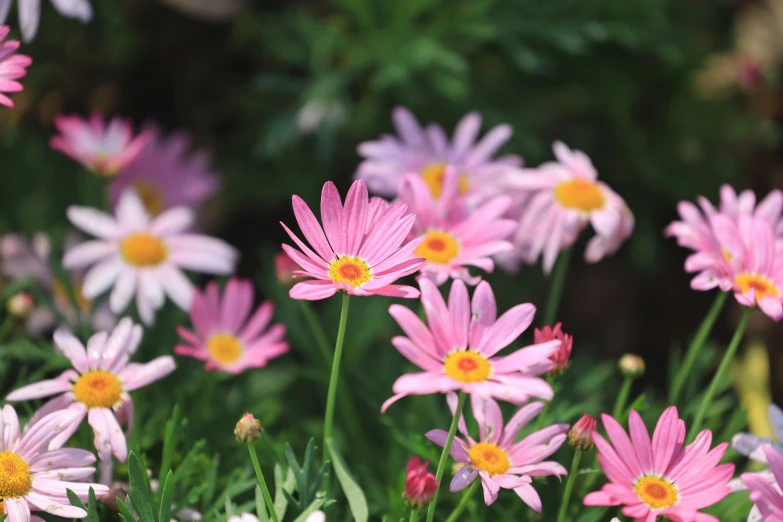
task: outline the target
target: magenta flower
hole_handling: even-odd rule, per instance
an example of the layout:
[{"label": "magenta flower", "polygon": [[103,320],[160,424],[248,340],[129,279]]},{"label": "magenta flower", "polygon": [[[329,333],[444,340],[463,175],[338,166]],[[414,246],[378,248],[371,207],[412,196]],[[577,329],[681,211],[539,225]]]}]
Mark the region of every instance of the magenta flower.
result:
[{"label": "magenta flower", "polygon": [[216,193],[219,187],[218,174],[210,168],[210,156],[204,152],[190,153],[190,140],[187,134],[180,132],[163,137],[159,128],[151,125],[146,131],[148,140],[134,161],[124,166],[110,184],[109,191],[112,203],[116,206],[124,189],[131,187],[136,191],[150,214],[154,216],[167,209],[178,206],[186,206],[194,208]]},{"label": "magenta flower", "polygon": [[413,456],[407,464],[406,475],[403,497],[409,505],[415,509],[420,509],[429,505],[438,487],[438,483],[434,474],[428,471],[430,460],[422,462],[418,456]]},{"label": "magenta flower", "polygon": [[[466,464],[455,475],[450,484],[450,491],[456,492],[468,487],[477,477],[481,480],[485,503],[490,506],[497,498],[500,488],[511,489],[530,507],[538,513],[542,510],[541,499],[531,484],[533,477],[554,475],[558,477],[567,475],[567,471],[557,462],[542,460],[553,454],[566,441],[567,424],[553,425],[532,433],[516,443],[517,437],[521,431],[544,407],[544,403],[534,402],[522,407],[504,427],[500,406],[493,400],[483,400],[476,396],[471,396],[473,415],[478,425],[480,435],[478,442],[468,435],[465,422],[461,415],[458,426],[465,439],[455,437],[449,454],[457,461]],[[446,431],[437,429],[427,432],[426,437],[440,446],[444,446],[448,436]],[[447,397],[453,415],[456,409],[457,398],[454,393]]]},{"label": "magenta flower", "polygon": [[55,125],[60,133],[50,139],[50,146],[80,163],[90,170],[101,176],[114,176],[121,169],[135,160],[141,152],[150,137],[147,131],[134,136],[131,122],[115,116],[106,124],[99,113],[93,113],[88,121],[76,115],[66,116],[62,115],[55,118]]},{"label": "magenta flower", "polygon": [[[28,43],[34,39],[38,31],[41,11],[41,0],[17,0],[17,7],[19,23],[19,27],[24,41]],[[88,21],[92,18],[92,9],[89,0],[50,0],[53,6],[63,17],[76,19],[84,23]],[[13,0],[0,0],[0,23],[3,23],[7,17]]]},{"label": "magenta flower", "polygon": [[65,371],[59,377],[24,386],[8,395],[7,400],[13,402],[59,395],[43,405],[35,415],[37,419],[52,412],[66,410],[74,413],[57,436],[53,437],[50,447],[59,447],[67,441],[86,417],[95,434],[94,443],[101,461],[109,461],[112,454],[123,463],[128,455],[127,441],[120,424],[126,421],[129,432],[133,423],[133,403],[129,393],[164,377],[176,369],[172,356],[161,356],[146,364],[132,363],[128,361],[135,352],[143,336],[141,326],[133,324],[129,318],[123,318],[112,332],[98,332],[89,339],[86,349],[78,339],[66,330],[57,330],[54,335],[55,348],[71,361],[73,368]]},{"label": "magenta flower", "polygon": [[770,446],[764,446],[763,450],[769,463],[773,476],[773,482],[771,483],[755,473],[745,473],[740,476],[750,491],[750,497],[761,516],[761,520],[773,522],[783,520],[783,496],[780,489],[783,484],[783,455]]},{"label": "magenta flower", "polygon": [[[3,93],[10,93],[22,91],[24,86],[16,80],[18,80],[27,74],[26,69],[32,64],[32,60],[28,55],[14,54],[20,45],[20,41],[12,40],[4,41],[10,32],[10,28],[6,25],[0,27],[0,104],[10,107],[14,106],[12,100]],[[0,9],[2,9],[2,3],[0,3]]]},{"label": "magenta flower", "polygon": [[512,203],[510,197],[500,196],[480,204],[468,212],[458,198],[456,171],[449,167],[445,173],[444,189],[440,198],[434,197],[422,177],[412,174],[406,175],[401,182],[400,197],[417,216],[411,235],[425,238],[416,250],[416,254],[427,261],[421,269],[422,275],[433,280],[438,285],[445,283],[448,278],[462,279],[471,284],[479,283],[481,276],[471,277],[467,267],[474,266],[491,273],[495,268],[491,256],[513,250],[513,245],[505,240],[516,227],[516,222],[500,218]]},{"label": "magenta flower", "polygon": [[364,158],[357,171],[357,178],[364,180],[373,192],[385,196],[396,196],[401,178],[407,173],[418,173],[436,198],[440,197],[443,187],[444,176],[447,164],[453,166],[459,174],[458,190],[463,194],[480,195],[492,187],[491,181],[509,167],[521,166],[521,158],[512,155],[495,158],[496,151],[511,137],[513,131],[510,125],[504,124],[495,127],[483,138],[477,142],[481,124],[481,115],[471,112],[461,119],[450,142],[442,128],[432,124],[423,129],[409,110],[398,106],[392,113],[393,123],[400,137],[385,135],[376,141],[362,142],[358,147],[359,154]]},{"label": "magenta flower", "polygon": [[217,284],[213,281],[207,285],[204,293],[195,290],[190,315],[195,333],[180,326],[177,331],[185,343],[175,347],[175,353],[206,361],[207,370],[219,369],[229,373],[240,373],[246,369],[266,366],[268,361],[289,351],[289,344],[283,339],[286,329],[281,323],[270,326],[273,310],[271,301],[264,301],[251,317],[254,297],[252,282],[232,277],[228,282],[221,297]]},{"label": "magenta flower", "polygon": [[484,399],[498,399],[521,405],[534,397],[550,400],[554,393],[549,384],[538,376],[553,367],[549,358],[559,347],[561,341],[555,340],[518,349],[506,356],[495,356],[498,352],[513,342],[532,323],[536,307],[528,303],[515,306],[497,319],[495,298],[490,285],[484,281],[477,286],[471,303],[465,283],[460,280],[453,281],[447,306],[435,283],[423,278],[420,283],[422,296],[421,301],[429,325],[424,324],[414,312],[402,305],[392,305],[388,310],[408,337],[396,336],[391,341],[401,354],[424,371],[403,375],[397,379],[393,386],[394,395],[383,404],[382,412],[399,399],[408,395],[421,395],[462,391]]},{"label": "magenta flower", "polygon": [[415,216],[409,213],[407,205],[400,202],[390,205],[378,197],[369,202],[366,185],[361,181],[355,181],[348,192],[344,208],[334,183],[328,182],[324,185],[321,198],[321,210],[322,226],[304,201],[295,194],[292,199],[295,217],[305,238],[314,250],[309,249],[285,224],[280,223],[300,250],[284,244],[283,248],[290,258],[302,268],[293,275],[311,277],[315,279],[297,283],[290,291],[290,296],[295,299],[317,300],[329,297],[338,291],[344,291],[348,294],[366,296],[375,294],[409,298],[418,297],[419,293],[414,287],[393,284],[396,280],[419,270],[425,261],[415,256],[415,251],[424,238],[415,239],[403,244],[415,220]]},{"label": "magenta flower", "polygon": [[677,407],[671,406],[661,415],[651,439],[642,419],[635,410],[631,410],[629,421],[630,438],[616,420],[604,413],[602,420],[611,444],[598,434],[594,436],[600,465],[610,481],[599,490],[585,496],[584,504],[590,506],[624,506],[621,513],[634,518],[636,522],[651,522],[661,515],[676,521],[695,520],[702,522],[719,522],[718,518],[698,512],[724,498],[730,491],[728,483],[734,471],[734,464],[718,465],[729,444],[723,443],[710,450],[712,435],[710,430],[701,431],[692,444],[683,447],[686,431],[685,424],[678,416]]},{"label": "magenta flower", "polygon": [[549,358],[553,365],[549,373],[551,375],[560,375],[568,368],[573,345],[573,337],[563,332],[561,328],[562,324],[558,322],[553,328],[547,325],[540,329],[536,328],[534,331],[534,344],[546,343],[554,339],[561,341],[560,348]]}]

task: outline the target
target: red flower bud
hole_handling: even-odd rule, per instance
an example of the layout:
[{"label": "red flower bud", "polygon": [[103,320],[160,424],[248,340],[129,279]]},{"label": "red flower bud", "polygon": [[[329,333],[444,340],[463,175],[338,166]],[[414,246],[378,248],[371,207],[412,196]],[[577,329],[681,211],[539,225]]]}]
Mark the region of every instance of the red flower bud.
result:
[{"label": "red flower bud", "polygon": [[412,507],[416,509],[420,509],[427,506],[431,501],[438,487],[438,483],[434,474],[428,471],[429,460],[422,463],[418,456],[413,456],[408,463],[405,485],[403,496],[407,503]]},{"label": "red flower bud", "polygon": [[554,340],[560,340],[561,344],[558,350],[553,354],[549,358],[553,365],[552,369],[547,374],[551,376],[557,376],[563,373],[568,367],[570,363],[569,359],[572,351],[573,343],[573,336],[564,333],[561,329],[561,323],[558,323],[552,328],[546,325],[543,329],[534,329],[534,343],[538,344]]},{"label": "red flower bud", "polygon": [[570,444],[583,451],[591,449],[594,447],[593,437],[596,432],[597,424],[596,419],[586,414],[584,414],[582,418],[572,427],[568,434]]}]

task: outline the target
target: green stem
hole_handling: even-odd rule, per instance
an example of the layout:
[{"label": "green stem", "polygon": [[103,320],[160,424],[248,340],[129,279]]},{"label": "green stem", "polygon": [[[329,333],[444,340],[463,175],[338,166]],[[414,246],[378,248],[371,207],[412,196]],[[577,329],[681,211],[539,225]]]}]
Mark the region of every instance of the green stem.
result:
[{"label": "green stem", "polygon": [[561,252],[555,267],[545,311],[543,325],[553,325],[556,319],[563,290],[571,255],[571,247]]},{"label": "green stem", "polygon": [[409,522],[417,522],[419,518],[419,514],[420,510],[414,507],[411,511]]},{"label": "green stem", "polygon": [[676,404],[685,383],[693,368],[701,349],[710,333],[718,316],[724,305],[729,294],[726,292],[719,292],[707,314],[703,320],[685,355],[682,365],[676,374],[672,386],[669,401],[670,404]]},{"label": "green stem", "polygon": [[271,495],[267,486],[260,467],[257,454],[253,444],[248,444],[248,448],[258,482],[260,486],[273,522],[279,522]]},{"label": "green stem", "polygon": [[300,310],[312,333],[317,345],[326,364],[328,364],[332,358],[331,350],[327,336],[325,332],[308,301],[304,300],[298,300]]},{"label": "green stem", "polygon": [[466,400],[467,396],[463,391],[459,393],[458,403],[448,434],[447,439],[441,454],[436,473],[436,479],[438,486],[431,502],[428,508],[426,521],[431,522],[433,521],[441,483],[450,451],[453,442]]},{"label": "green stem", "polygon": [[476,489],[480,483],[480,479],[477,478],[465,492],[462,498],[459,503],[452,512],[447,519],[446,522],[457,522],[458,518],[464,510],[467,505],[472,497]]},{"label": "green stem", "polygon": [[691,441],[698,434],[708,407],[709,407],[716,392],[719,384],[723,379],[737,351],[741,341],[752,310],[751,308],[746,308],[721,362],[712,380],[702,401],[694,421],[691,427]]},{"label": "green stem", "polygon": [[[543,428],[546,421],[546,417],[548,416],[548,412],[550,408],[551,401],[545,402],[544,407],[538,417],[537,425],[535,430],[539,430]],[[554,391],[555,379],[551,376],[547,376],[546,379]]]},{"label": "green stem", "polygon": [[324,423],[324,438],[323,449],[324,463],[329,459],[329,452],[326,442],[332,438],[332,431],[334,419],[335,402],[339,379],[339,371],[343,348],[348,312],[350,295],[347,293],[343,293],[342,298],[342,305],[338,331],[329,385]]},{"label": "green stem", "polygon": [[635,377],[629,376],[625,376],[623,384],[617,397],[613,411],[612,417],[619,422],[619,417],[624,411],[634,378]]},{"label": "green stem", "polygon": [[580,460],[583,452],[577,448],[575,451],[570,472],[566,484],[558,515],[557,522],[564,522],[570,500],[571,495],[578,472]]}]

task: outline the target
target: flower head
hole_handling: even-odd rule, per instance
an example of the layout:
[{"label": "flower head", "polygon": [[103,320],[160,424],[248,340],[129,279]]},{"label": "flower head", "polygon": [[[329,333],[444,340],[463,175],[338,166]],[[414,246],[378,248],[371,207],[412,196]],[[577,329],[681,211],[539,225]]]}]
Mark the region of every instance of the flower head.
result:
[{"label": "flower head", "polygon": [[760,520],[775,522],[783,520],[783,495],[780,490],[783,485],[783,454],[770,446],[764,446],[763,451],[770,466],[772,474],[772,479],[771,483],[758,475],[753,473],[745,473],[741,475],[741,479],[750,491],[750,497],[761,516]]},{"label": "flower head", "polygon": [[402,305],[391,305],[389,312],[407,335],[394,337],[391,342],[401,354],[425,371],[402,375],[393,385],[394,396],[383,404],[382,411],[404,396],[461,391],[486,399],[494,398],[522,405],[533,397],[550,400],[554,390],[539,376],[553,367],[549,357],[557,351],[561,341],[555,340],[518,349],[506,356],[497,356],[498,352],[513,342],[532,322],[536,308],[530,303],[517,305],[498,318],[494,295],[489,284],[484,281],[477,286],[471,302],[465,282],[459,280],[453,281],[447,305],[435,284],[423,278],[420,282],[422,302],[428,325],[424,324],[414,312]]},{"label": "flower head", "polygon": [[593,438],[596,432],[597,426],[597,422],[595,418],[585,413],[582,418],[572,427],[568,433],[568,437],[570,444],[583,451],[591,450],[595,446]]},{"label": "flower head", "polygon": [[[451,492],[460,491],[472,483],[476,478],[480,478],[484,492],[485,504],[490,505],[496,500],[500,488],[511,489],[529,506],[540,513],[543,507],[540,498],[532,485],[531,477],[554,475],[560,477],[568,474],[558,462],[542,460],[553,454],[565,441],[568,424],[553,425],[532,433],[516,443],[518,434],[544,407],[543,403],[533,402],[521,408],[504,427],[500,406],[493,400],[484,400],[472,395],[472,410],[479,427],[479,440],[474,440],[468,435],[464,419],[459,419],[459,430],[465,438],[455,437],[449,454],[457,461],[466,464],[455,475],[450,485]],[[449,434],[443,430],[432,430],[426,434],[426,438],[443,447]],[[457,398],[455,394],[450,394],[447,398],[453,414],[456,408]]]},{"label": "flower head", "polygon": [[[17,8],[20,28],[23,40],[28,43],[34,39],[38,31],[41,8],[41,0],[17,0]],[[52,0],[51,2],[55,9],[64,17],[78,20],[85,23],[92,18],[92,8],[89,0],[70,0],[66,1],[58,0]],[[12,0],[4,0],[0,14],[0,23],[3,23],[6,19],[11,6]]]},{"label": "flower head", "polygon": [[699,433],[692,444],[684,446],[686,429],[684,423],[678,416],[677,407],[671,406],[661,415],[651,439],[642,418],[635,410],[631,410],[629,421],[630,438],[617,421],[605,414],[602,418],[610,443],[596,433],[594,437],[598,453],[597,460],[610,481],[600,490],[587,495],[583,502],[589,506],[623,506],[622,513],[640,522],[664,516],[674,520],[718,520],[697,512],[719,501],[730,492],[728,484],[734,470],[734,464],[717,465],[729,444],[723,443],[710,450],[713,435],[708,429]]},{"label": "flower head", "polygon": [[194,211],[183,206],[170,209],[151,219],[137,194],[129,188],[121,197],[113,216],[89,207],[71,206],[68,210],[68,216],[73,225],[99,238],[76,245],[66,253],[62,264],[67,268],[91,267],[84,277],[83,294],[89,299],[95,298],[111,287],[110,305],[115,314],[124,311],[135,294],[138,312],[145,324],[152,324],[157,310],[164,306],[164,292],[183,310],[190,310],[194,288],[181,269],[225,275],[232,273],[237,257],[236,251],[223,241],[211,237],[185,232],[194,222]]},{"label": "flower head", "polygon": [[129,318],[123,318],[112,332],[98,332],[89,339],[86,349],[74,335],[63,329],[57,330],[54,335],[55,348],[71,361],[73,367],[54,379],[42,381],[22,387],[8,395],[7,400],[12,402],[42,398],[57,395],[39,409],[33,418],[39,418],[51,412],[63,410],[73,412],[59,434],[53,438],[50,448],[58,447],[68,440],[86,417],[93,430],[95,437],[95,447],[102,461],[110,460],[112,454],[124,463],[128,453],[126,438],[121,428],[121,423],[126,422],[130,431],[133,421],[133,404],[129,392],[143,387],[166,376],[176,368],[172,356],[161,356],[145,364],[128,362],[140,344],[142,333],[141,326],[133,324]]},{"label": "flower head", "polygon": [[20,292],[10,297],[7,303],[7,309],[10,316],[20,319],[27,318],[31,312],[35,304],[32,295],[28,292]]},{"label": "flower head", "polygon": [[570,364],[570,357],[573,345],[573,336],[564,333],[561,329],[562,324],[558,322],[553,328],[547,325],[540,329],[536,328],[534,331],[534,340],[535,344],[545,343],[554,340],[558,340],[561,342],[558,349],[549,359],[553,364],[552,368],[548,373],[554,376],[562,374]]},{"label": "flower head", "polygon": [[135,160],[146,144],[150,136],[146,131],[134,136],[132,125],[129,121],[115,116],[107,124],[99,113],[93,113],[88,121],[76,115],[66,116],[62,115],[55,118],[55,125],[60,133],[50,139],[50,146],[80,163],[93,172],[102,176],[114,176],[121,169]]},{"label": "flower head", "polygon": [[424,238],[413,240],[403,244],[413,224],[415,216],[409,213],[407,205],[401,202],[390,205],[380,198],[368,199],[367,189],[363,181],[355,181],[348,192],[344,207],[334,184],[330,181],[324,185],[321,198],[321,226],[305,202],[297,196],[292,197],[295,216],[302,232],[314,250],[303,243],[285,224],[281,224],[300,250],[284,244],[282,249],[303,269],[294,275],[315,278],[297,283],[290,291],[290,296],[296,299],[317,300],[329,297],[338,291],[364,296],[376,294],[410,298],[418,297],[419,293],[414,287],[393,284],[397,279],[416,272],[425,261],[416,257],[415,251]]},{"label": "flower head", "polygon": [[645,361],[640,356],[630,353],[626,353],[618,360],[618,367],[623,375],[627,377],[638,377],[644,374],[645,370]]},{"label": "flower head", "polygon": [[[753,460],[767,465],[768,461],[766,449],[769,448],[783,455],[783,420],[783,410],[775,404],[769,404],[769,417],[770,423],[775,433],[775,439],[756,436],[750,433],[738,433],[732,439],[731,443],[733,448],[739,453]],[[775,483],[774,476],[770,470],[765,470],[754,473],[760,478],[770,483]],[[730,482],[730,486],[733,491],[739,491],[747,489],[745,482],[739,479],[735,479]]]},{"label": "flower head", "polygon": [[238,441],[244,444],[253,444],[263,435],[263,428],[259,420],[255,418],[253,414],[247,412],[237,423],[234,430],[234,434]]},{"label": "flower head", "polygon": [[27,75],[27,68],[32,64],[32,60],[29,56],[15,53],[20,45],[20,41],[12,40],[5,41],[10,31],[9,26],[0,26],[0,104],[13,108],[13,101],[3,93],[19,92],[23,90],[22,84],[17,81]]},{"label": "flower head", "polygon": [[195,291],[190,311],[191,320],[195,333],[180,326],[177,331],[186,344],[175,346],[175,353],[206,361],[206,368],[210,370],[217,369],[230,373],[239,373],[247,369],[266,366],[267,361],[288,352],[289,344],[284,340],[285,326],[281,324],[270,325],[273,309],[271,301],[265,300],[251,316],[254,296],[252,282],[232,277],[228,282],[221,296],[216,282],[209,283],[204,292]]},{"label": "flower head", "polygon": [[407,503],[415,509],[420,509],[429,505],[438,487],[438,483],[434,474],[428,471],[430,460],[423,462],[418,456],[414,456],[410,460],[407,465],[405,484],[403,496]]}]

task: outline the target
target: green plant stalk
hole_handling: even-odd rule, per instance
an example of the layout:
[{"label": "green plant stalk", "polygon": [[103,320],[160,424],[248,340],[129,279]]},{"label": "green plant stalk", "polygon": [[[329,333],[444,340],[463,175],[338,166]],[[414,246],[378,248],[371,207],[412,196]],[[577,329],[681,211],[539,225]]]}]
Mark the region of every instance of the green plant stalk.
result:
[{"label": "green plant stalk", "polygon": [[[539,430],[543,428],[552,401],[551,400],[544,403],[544,407],[538,417],[537,425],[535,430]],[[547,381],[554,390],[555,382],[555,378],[549,375],[545,377]]]},{"label": "green plant stalk", "polygon": [[427,522],[433,521],[441,483],[450,451],[453,442],[466,400],[467,395],[461,391],[459,394],[457,407],[449,430],[446,442],[444,446],[440,457],[436,474],[436,479],[438,486],[436,490],[427,512]]},{"label": "green plant stalk", "polygon": [[465,492],[462,498],[458,504],[449,516],[445,522],[457,522],[458,518],[467,506],[474,493],[476,489],[480,483],[480,479],[478,477]]},{"label": "green plant stalk", "polygon": [[690,344],[684,358],[682,365],[675,375],[670,393],[669,400],[669,404],[676,404],[684,385],[694,366],[701,349],[710,333],[724,305],[729,294],[726,292],[719,292],[705,317],[702,322],[697,333]]},{"label": "green plant stalk", "polygon": [[571,251],[571,247],[561,252],[557,261],[554,271],[545,310],[543,325],[553,325],[557,316],[559,306],[562,296],[564,285],[570,263]]},{"label": "green plant stalk", "polygon": [[329,342],[325,332],[308,301],[304,300],[298,300],[300,310],[314,337],[323,358],[327,365],[332,359],[332,354],[329,346]]},{"label": "green plant stalk", "polygon": [[624,381],[621,388],[616,400],[613,410],[612,416],[616,421],[622,413],[625,408],[634,378],[635,377],[629,376],[625,376]]},{"label": "green plant stalk", "polygon": [[419,518],[419,514],[420,510],[416,508],[412,508],[410,516],[409,522],[417,522]]},{"label": "green plant stalk", "polygon": [[752,309],[746,308],[734,333],[724,356],[709,386],[700,406],[691,428],[691,435],[688,440],[692,440],[699,432],[707,409],[711,403],[717,389],[719,383],[724,377],[737,351],[745,331]]},{"label": "green plant stalk", "polygon": [[347,293],[343,293],[342,298],[342,304],[337,337],[328,391],[323,433],[324,437],[323,450],[323,462],[329,461],[329,451],[326,442],[331,439],[334,419],[335,402],[339,379],[339,372],[342,355],[348,312],[350,295]]},{"label": "green plant stalk", "polygon": [[260,486],[273,522],[279,522],[274,506],[274,502],[272,498],[262,473],[255,448],[253,444],[249,444],[247,445],[256,475],[259,485]]},{"label": "green plant stalk", "polygon": [[574,455],[570,472],[566,482],[564,492],[559,511],[557,522],[564,522],[570,502],[570,499],[578,471],[582,453],[580,449],[576,448]]}]

